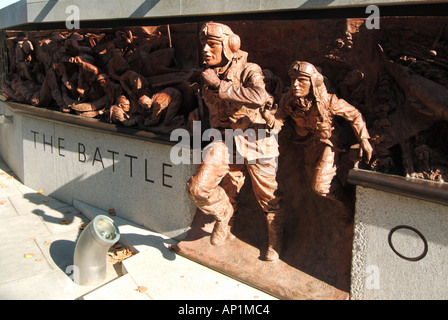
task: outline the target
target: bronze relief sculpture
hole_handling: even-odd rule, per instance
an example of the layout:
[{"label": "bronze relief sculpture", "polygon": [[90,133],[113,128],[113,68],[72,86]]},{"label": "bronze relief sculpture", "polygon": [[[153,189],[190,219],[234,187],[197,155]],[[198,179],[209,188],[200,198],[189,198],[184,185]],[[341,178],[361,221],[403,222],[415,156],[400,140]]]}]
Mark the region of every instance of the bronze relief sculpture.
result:
[{"label": "bronze relief sculpture", "polygon": [[296,136],[294,141],[304,145],[304,160],[306,175],[313,191],[317,194],[335,201],[341,206],[345,207],[345,201],[342,197],[341,184],[336,175],[339,161],[338,153],[346,151],[339,140],[339,135],[342,129],[335,120],[336,116],[343,118],[350,124],[359,143],[359,156],[364,155],[366,162],[369,162],[372,156],[373,149],[369,141],[370,136],[362,115],[356,108],[334,94],[328,93],[323,76],[314,65],[304,61],[294,61],[288,71],[291,81],[291,88],[281,97],[278,110],[274,115],[266,112],[266,116],[270,118],[269,122],[274,123],[278,131],[288,118],[292,119]]},{"label": "bronze relief sculpture", "polygon": [[[109,30],[102,33],[94,31],[82,32],[54,31],[37,31],[34,36],[25,33],[10,37],[7,41],[11,71],[10,80],[1,84],[3,92],[7,99],[40,107],[48,108],[85,117],[96,118],[112,123],[137,127],[141,129],[166,133],[185,124],[187,111],[181,112],[181,106],[185,107],[183,96],[188,100],[190,88],[183,87],[182,93],[177,90],[183,74],[174,63],[175,48],[167,48],[166,39],[157,28],[137,27],[130,30]],[[153,120],[150,115],[138,101],[143,96],[150,97],[154,95],[156,101],[152,109],[161,109]],[[158,121],[167,113],[166,121]]]},{"label": "bronze relief sculpture", "polygon": [[[244,144],[256,149],[256,142],[234,138],[236,151],[229,150],[224,139],[214,140],[207,148],[207,152],[200,167],[187,183],[187,190],[192,200],[203,213],[214,216],[215,222],[210,241],[213,245],[223,245],[230,235],[230,220],[237,209],[237,197],[244,182],[245,175],[250,175],[254,193],[265,214],[268,231],[268,249],[264,256],[266,261],[274,261],[279,258],[282,242],[282,219],[281,200],[276,179],[275,149],[273,155],[266,160],[263,153],[255,155],[255,159],[249,159],[242,149]],[[230,133],[224,129],[239,130],[251,129],[268,130],[266,122],[261,113],[269,98],[264,82],[262,71],[258,65],[247,61],[248,54],[240,49],[240,38],[228,26],[210,21],[202,27],[200,35],[203,56],[206,67],[201,74],[203,85],[201,93],[210,114],[210,126],[220,131],[224,136]],[[236,155],[239,151],[244,158],[244,163],[236,163]],[[222,161],[230,157],[230,163]]]}]

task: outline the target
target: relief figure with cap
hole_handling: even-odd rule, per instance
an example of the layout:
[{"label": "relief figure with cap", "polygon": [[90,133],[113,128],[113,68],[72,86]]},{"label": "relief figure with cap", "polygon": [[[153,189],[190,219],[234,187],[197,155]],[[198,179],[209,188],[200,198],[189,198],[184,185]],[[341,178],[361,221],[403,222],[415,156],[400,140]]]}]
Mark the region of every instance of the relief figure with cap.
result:
[{"label": "relief figure with cap", "polygon": [[343,217],[349,220],[353,218],[346,213],[351,214],[353,210],[346,210],[347,202],[342,191],[342,183],[337,175],[341,154],[347,151],[341,136],[344,129],[336,118],[343,119],[349,123],[358,142],[359,153],[356,158],[357,161],[363,156],[368,163],[371,158],[373,150],[369,141],[370,137],[363,116],[356,108],[334,94],[328,92],[324,77],[313,64],[303,61],[294,61],[288,71],[291,83],[290,89],[281,98],[278,110],[275,115],[265,114],[272,119],[268,122],[275,122],[275,126],[279,131],[287,119],[292,119],[295,136],[293,141],[303,145],[303,152],[306,175],[313,191],[320,196],[336,201],[335,211],[342,213]]},{"label": "relief figure with cap", "polygon": [[[187,191],[191,199],[203,213],[214,216],[215,222],[210,240],[212,245],[222,245],[230,238],[230,220],[238,208],[237,197],[244,183],[245,176],[250,176],[254,194],[266,217],[268,233],[268,247],[262,258],[267,261],[275,261],[279,258],[283,236],[281,202],[276,177],[278,146],[271,146],[263,140],[268,138],[270,129],[261,112],[272,98],[266,91],[262,70],[258,65],[247,61],[248,53],[240,49],[240,38],[226,25],[209,21],[201,28],[200,37],[205,68],[200,74],[201,96],[209,112],[210,127],[220,131],[223,138],[215,140],[208,145],[200,167],[187,183]],[[229,130],[243,130],[252,129],[261,134],[254,142],[241,135],[233,135],[234,150],[229,150],[225,137]],[[249,157],[243,150],[260,150]],[[237,154],[243,157],[244,161],[234,161]],[[269,145],[271,150],[264,150]]]}]

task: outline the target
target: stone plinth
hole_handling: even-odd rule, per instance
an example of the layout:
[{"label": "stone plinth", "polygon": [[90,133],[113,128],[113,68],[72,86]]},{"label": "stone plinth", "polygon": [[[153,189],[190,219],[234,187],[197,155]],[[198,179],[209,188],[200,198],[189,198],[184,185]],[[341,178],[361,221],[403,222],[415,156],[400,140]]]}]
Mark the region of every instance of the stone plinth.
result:
[{"label": "stone plinth", "polygon": [[185,183],[196,169],[194,165],[175,165],[170,160],[170,153],[172,145],[128,137],[48,120],[47,119],[15,114],[2,103],[2,108],[15,115],[13,124],[2,125],[1,157],[9,164],[20,169],[18,175],[25,185],[37,190],[42,189],[44,193],[69,204],[75,199],[88,203],[104,210],[115,209],[116,215],[161,233],[174,237],[181,237],[190,227],[195,211],[185,192]]},{"label": "stone plinth", "polygon": [[446,232],[448,225],[448,206],[441,204],[367,187],[357,186],[357,193],[351,287],[351,298],[356,300],[371,299],[446,299],[448,295],[448,273],[445,266],[448,262],[448,240],[446,236]]}]

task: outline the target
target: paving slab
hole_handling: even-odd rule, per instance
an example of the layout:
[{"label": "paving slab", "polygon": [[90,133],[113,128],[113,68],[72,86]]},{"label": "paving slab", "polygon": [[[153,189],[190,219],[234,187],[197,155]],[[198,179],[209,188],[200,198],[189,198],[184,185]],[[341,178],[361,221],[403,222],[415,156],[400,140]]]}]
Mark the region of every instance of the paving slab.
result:
[{"label": "paving slab", "polygon": [[16,243],[16,242],[0,246],[0,283],[16,280],[32,276],[44,272],[53,270],[49,264],[48,264],[46,259],[34,240],[29,240]]},{"label": "paving slab", "polygon": [[9,196],[9,199],[19,214],[19,215],[36,214],[37,210],[44,212],[48,209],[57,209],[69,206],[65,203],[43,194],[40,194],[35,191],[27,193],[22,194],[22,193],[13,196]]},{"label": "paving slab", "polygon": [[123,264],[128,273],[138,285],[148,288],[148,295],[154,299],[159,300],[278,300],[272,296],[224,275],[211,269],[176,254],[168,249],[168,245],[162,243],[155,247],[149,248],[145,251],[123,261]]},{"label": "paving slab", "polygon": [[0,218],[5,218],[17,216],[18,214],[14,207],[13,208],[12,204],[7,197],[0,196]]},{"label": "paving slab", "polygon": [[19,196],[22,194],[15,183],[13,176],[7,175],[4,171],[0,170],[0,194],[4,197]]},{"label": "paving slab", "polygon": [[32,213],[40,217],[43,221],[52,234],[65,233],[70,231],[76,234],[80,234],[81,230],[79,229],[84,225],[90,221],[78,211],[73,206],[66,206],[57,209],[53,209],[49,207],[39,207],[38,209],[34,209]]},{"label": "paving slab", "polygon": [[5,300],[56,300],[67,299],[72,300],[76,298],[77,294],[69,278],[63,275],[58,271],[51,270],[46,272],[40,273],[33,276],[12,281],[0,284],[0,299]]},{"label": "paving slab", "polygon": [[[114,265],[108,261],[106,265],[106,276],[105,280],[98,284],[93,286],[81,286],[76,284],[73,280],[73,255],[76,244],[76,235],[72,233],[67,233],[36,238],[36,239],[4,246],[0,246],[0,254],[3,258],[0,261],[0,269],[2,272],[0,275],[0,299],[4,300],[15,299],[26,300],[46,299],[63,300],[67,299],[71,300],[76,299],[121,276],[123,271],[116,269]],[[27,254],[33,254],[28,259]]]},{"label": "paving slab", "polygon": [[147,287],[139,287],[132,278],[129,274],[127,274],[115,280],[114,280],[107,284],[92,292],[87,294],[80,299],[84,300],[151,300],[151,298],[146,292]]},{"label": "paving slab", "polygon": [[21,193],[22,194],[26,194],[37,193],[37,191],[36,190],[29,187],[23,184],[18,180],[14,180],[14,182],[17,188]]},{"label": "paving slab", "polygon": [[17,182],[17,178],[11,170],[6,165],[1,159],[0,162],[0,195],[3,197],[8,197],[22,194],[18,186]]},{"label": "paving slab", "polygon": [[79,234],[72,231],[64,233],[53,234],[42,236],[36,237],[35,241],[39,247],[39,248],[53,269],[60,269],[65,272],[69,266],[73,265],[73,260],[77,239],[79,238]]},{"label": "paving slab", "polygon": [[[75,284],[69,273],[67,274],[61,270],[49,270],[27,277],[3,283],[0,282],[0,300],[75,300],[98,288],[98,286],[80,286]],[[99,285],[103,285],[117,278],[117,276],[108,271],[107,279]]]},{"label": "paving slab", "polygon": [[50,232],[43,222],[38,216],[34,215],[27,215],[25,216],[15,216],[2,219],[2,223],[0,225],[0,244],[5,245],[12,244],[28,240],[33,239],[39,236],[46,236],[51,234]]}]

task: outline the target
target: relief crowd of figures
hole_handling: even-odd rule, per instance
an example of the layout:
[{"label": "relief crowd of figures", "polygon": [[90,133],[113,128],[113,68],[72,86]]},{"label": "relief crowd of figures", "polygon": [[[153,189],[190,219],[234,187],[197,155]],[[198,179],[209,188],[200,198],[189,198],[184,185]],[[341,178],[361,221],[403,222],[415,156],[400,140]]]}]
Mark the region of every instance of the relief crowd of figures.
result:
[{"label": "relief crowd of figures", "polygon": [[53,107],[62,112],[76,114],[84,117],[97,118],[113,123],[120,123],[126,126],[138,126],[143,129],[150,127],[155,131],[166,132],[186,125],[186,116],[180,112],[185,98],[187,103],[193,92],[183,81],[185,72],[180,71],[175,60],[175,49],[171,46],[170,39],[156,28],[141,27],[130,30],[123,30],[97,33],[89,32],[83,34],[76,32],[58,31],[31,37],[24,35],[8,38],[7,42],[11,77],[10,81],[2,83],[2,90],[7,99],[39,107]]}]

